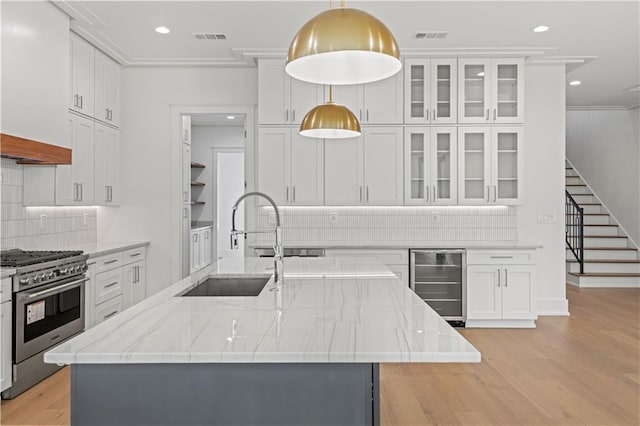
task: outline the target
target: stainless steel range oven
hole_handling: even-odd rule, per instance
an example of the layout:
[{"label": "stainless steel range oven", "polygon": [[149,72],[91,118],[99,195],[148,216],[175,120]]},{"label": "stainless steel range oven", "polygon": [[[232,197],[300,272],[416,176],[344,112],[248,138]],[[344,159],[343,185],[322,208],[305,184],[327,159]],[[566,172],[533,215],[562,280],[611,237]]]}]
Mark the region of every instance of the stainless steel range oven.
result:
[{"label": "stainless steel range oven", "polygon": [[76,251],[64,252],[24,252],[20,250],[11,250],[0,253],[4,267],[10,258],[19,258],[16,274],[13,278],[13,358],[12,387],[1,394],[4,399],[9,399],[14,397],[62,367],[43,363],[43,355],[47,350],[79,333],[84,329],[85,319],[84,305],[86,260],[88,256]]}]

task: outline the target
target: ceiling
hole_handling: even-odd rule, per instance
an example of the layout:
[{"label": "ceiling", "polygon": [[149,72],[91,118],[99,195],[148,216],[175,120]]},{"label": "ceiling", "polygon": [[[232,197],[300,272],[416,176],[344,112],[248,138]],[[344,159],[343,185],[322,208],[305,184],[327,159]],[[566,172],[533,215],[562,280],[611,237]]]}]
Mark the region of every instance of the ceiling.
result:
[{"label": "ceiling", "polygon": [[[640,1],[493,1],[362,1],[348,0],[346,6],[362,9],[381,19],[394,33],[404,57],[424,55],[454,56],[526,56],[530,62],[555,62],[567,64],[567,80],[582,80],[582,86],[567,86],[567,105],[571,107],[633,107],[640,104],[639,78],[640,72]],[[329,0],[286,1],[83,1],[53,1],[73,18],[72,28],[125,66],[255,66],[255,59],[261,57],[284,56],[294,34],[304,22],[329,7]],[[446,38],[434,40],[417,40],[412,37],[417,32],[448,32]],[[227,40],[195,40],[193,32],[225,33]],[[158,35],[153,28],[163,25],[171,29],[171,34]],[[550,26],[549,32],[535,33],[530,30],[537,25]]]}]

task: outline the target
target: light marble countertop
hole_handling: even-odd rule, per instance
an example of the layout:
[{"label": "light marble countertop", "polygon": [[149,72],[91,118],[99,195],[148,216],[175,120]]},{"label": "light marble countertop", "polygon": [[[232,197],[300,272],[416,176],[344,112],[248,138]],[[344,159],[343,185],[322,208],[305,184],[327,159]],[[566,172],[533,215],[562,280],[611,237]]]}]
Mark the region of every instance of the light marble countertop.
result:
[{"label": "light marble countertop", "polygon": [[[337,249],[426,249],[449,248],[476,249],[536,249],[544,247],[537,243],[521,241],[427,241],[423,242],[409,241],[319,241],[298,241],[290,242],[285,240],[282,245],[286,248],[314,248]],[[248,244],[252,248],[271,248],[272,244],[260,242]]]},{"label": "light marble countertop", "polygon": [[212,225],[204,225],[200,224],[200,225],[193,226],[192,224],[191,229],[191,231],[195,231],[210,228],[212,228]]},{"label": "light marble countertop", "polygon": [[84,253],[89,255],[89,259],[104,255],[112,254],[112,253],[125,250],[139,247],[149,245],[149,241],[126,241],[122,242],[98,242],[75,245],[68,247],[67,250],[82,250]]},{"label": "light marble countertop", "polygon": [[1,268],[0,271],[0,278],[10,277],[16,274],[16,269],[14,268]]},{"label": "light marble countertop", "polygon": [[46,353],[45,362],[63,364],[86,363],[217,363],[366,362],[480,362],[481,356],[478,351],[423,301],[374,258],[343,258],[285,259],[285,284],[274,293],[273,277],[257,297],[175,297],[212,275],[247,274],[272,275],[273,259],[249,258],[227,258],[192,275]]}]

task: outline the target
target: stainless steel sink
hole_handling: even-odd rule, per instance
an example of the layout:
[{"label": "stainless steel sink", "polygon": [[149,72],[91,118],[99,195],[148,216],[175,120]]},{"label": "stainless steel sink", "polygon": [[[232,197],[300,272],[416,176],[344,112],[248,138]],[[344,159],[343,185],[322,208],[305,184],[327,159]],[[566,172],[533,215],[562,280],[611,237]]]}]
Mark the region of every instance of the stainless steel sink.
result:
[{"label": "stainless steel sink", "polygon": [[257,296],[262,290],[270,279],[272,275],[253,275],[249,276],[245,275],[237,276],[211,277],[196,286],[180,296],[208,297],[245,296]]}]

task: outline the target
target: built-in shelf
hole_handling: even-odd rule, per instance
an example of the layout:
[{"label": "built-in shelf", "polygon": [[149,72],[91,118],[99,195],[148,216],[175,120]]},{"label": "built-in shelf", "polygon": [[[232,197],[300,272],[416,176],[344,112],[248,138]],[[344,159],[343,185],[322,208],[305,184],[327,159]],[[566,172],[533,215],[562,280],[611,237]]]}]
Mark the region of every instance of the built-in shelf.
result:
[{"label": "built-in shelf", "polygon": [[196,181],[192,181],[191,183],[191,187],[192,186],[202,187],[205,186],[205,183],[203,182]]},{"label": "built-in shelf", "polygon": [[191,162],[191,168],[205,168],[205,165],[195,162]]},{"label": "built-in shelf", "polygon": [[206,203],[203,201],[193,201],[189,204],[194,205],[203,205]]}]

